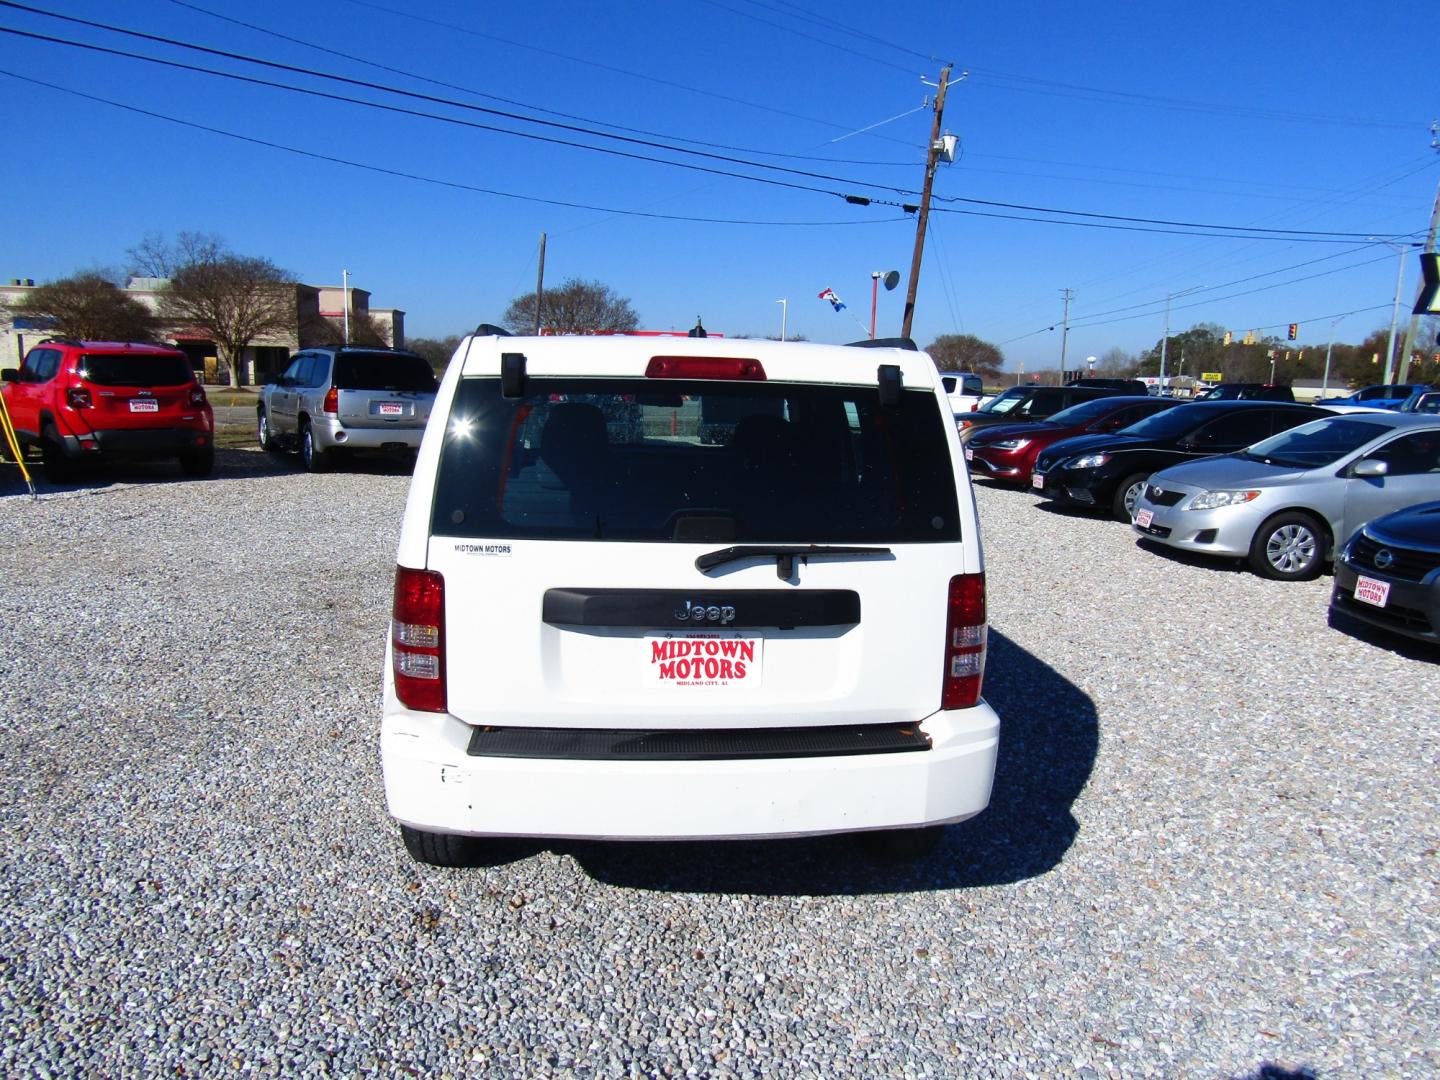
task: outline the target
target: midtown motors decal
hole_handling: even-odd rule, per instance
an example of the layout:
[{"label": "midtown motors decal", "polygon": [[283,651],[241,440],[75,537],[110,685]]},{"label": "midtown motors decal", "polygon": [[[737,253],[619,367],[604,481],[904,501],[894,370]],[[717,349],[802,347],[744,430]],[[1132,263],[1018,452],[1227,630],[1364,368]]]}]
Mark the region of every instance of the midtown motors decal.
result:
[{"label": "midtown motors decal", "polygon": [[751,687],[760,685],[763,656],[763,639],[722,633],[693,633],[644,638],[645,684],[652,687]]}]

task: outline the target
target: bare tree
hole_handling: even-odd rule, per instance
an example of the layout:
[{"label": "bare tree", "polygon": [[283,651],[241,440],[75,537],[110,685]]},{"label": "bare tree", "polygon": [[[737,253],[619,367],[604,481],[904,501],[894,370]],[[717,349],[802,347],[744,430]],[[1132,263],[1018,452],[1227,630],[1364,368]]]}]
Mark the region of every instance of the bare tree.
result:
[{"label": "bare tree", "polygon": [[[306,321],[300,328],[299,336],[302,347],[322,345],[339,345],[347,343],[344,320],[328,316],[318,316]],[[349,318],[349,333],[348,344],[375,347],[390,347],[385,326],[369,312],[352,312]]]},{"label": "bare tree", "polygon": [[148,308],[133,296],[118,288],[99,271],[89,271],[43,285],[10,306],[11,316],[46,322],[57,335],[76,339],[148,342],[154,339],[156,319]]},{"label": "bare tree", "polygon": [[255,339],[274,334],[293,334],[296,330],[297,290],[289,275],[267,259],[212,252],[200,259],[180,266],[171,273],[169,285],[160,296],[161,316],[168,322],[196,330],[215,341],[220,358],[228,368],[231,388],[238,388],[240,355]]},{"label": "bare tree", "polygon": [[462,339],[460,335],[452,335],[442,338],[412,337],[407,340],[407,348],[425,358],[437,373],[443,372],[447,367]]},{"label": "bare tree", "polygon": [[[541,327],[555,333],[624,332],[634,330],[638,325],[638,317],[627,300],[602,283],[571,278],[555,289],[544,289],[541,305]],[[532,333],[535,326],[536,294],[532,292],[517,298],[511,302],[503,318],[504,325],[516,333]]]},{"label": "bare tree", "polygon": [[942,371],[970,371],[978,374],[989,383],[999,379],[1003,368],[1003,356],[999,348],[972,335],[963,334],[959,335],[941,335],[925,349]]},{"label": "bare tree", "polygon": [[215,260],[225,253],[225,242],[216,235],[182,230],[171,243],[162,232],[148,232],[137,245],[127,250],[129,261],[127,272],[130,277],[171,278],[181,267]]}]

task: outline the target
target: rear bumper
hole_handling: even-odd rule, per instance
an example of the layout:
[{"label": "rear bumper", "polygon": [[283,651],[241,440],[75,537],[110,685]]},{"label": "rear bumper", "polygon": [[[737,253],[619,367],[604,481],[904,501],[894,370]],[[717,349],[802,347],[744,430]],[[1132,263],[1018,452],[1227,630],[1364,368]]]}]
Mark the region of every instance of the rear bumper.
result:
[{"label": "rear bumper", "polygon": [[933,741],[929,751],[783,759],[621,762],[468,756],[466,749],[473,729],[450,715],[392,711],[382,722],[381,751],[388,808],[399,822],[426,831],[472,835],[607,839],[703,839],[782,837],[954,823],[976,815],[989,804],[998,744],[999,718],[984,702],[972,709],[935,714],[919,726]]},{"label": "rear bumper", "polygon": [[78,458],[97,452],[109,457],[158,458],[205,451],[214,445],[211,430],[203,427],[180,427],[147,429],[102,429],[78,436],[68,435],[62,439],[68,456]]},{"label": "rear bumper", "polygon": [[425,424],[409,420],[382,427],[349,427],[328,416],[312,421],[316,444],[320,449],[349,448],[367,450],[418,449],[425,430]]}]

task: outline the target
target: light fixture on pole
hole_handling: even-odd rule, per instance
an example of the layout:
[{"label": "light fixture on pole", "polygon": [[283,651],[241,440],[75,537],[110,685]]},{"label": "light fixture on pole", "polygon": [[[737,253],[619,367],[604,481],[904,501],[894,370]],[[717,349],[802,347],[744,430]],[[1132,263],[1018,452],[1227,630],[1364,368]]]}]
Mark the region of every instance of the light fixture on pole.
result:
[{"label": "light fixture on pole", "polygon": [[1208,286],[1195,286],[1185,290],[1167,294],[1166,299],[1164,333],[1162,343],[1159,374],[1158,389],[1163,391],[1165,384],[1169,329],[1170,305],[1172,299],[1205,289]]},{"label": "light fixture on pole", "polygon": [[782,343],[786,341],[786,328],[788,312],[788,299],[778,299],[774,302],[782,306],[782,319],[780,340]]},{"label": "light fixture on pole", "polygon": [[872,311],[869,331],[869,335],[872,340],[876,337],[876,315],[879,283],[883,280],[885,287],[888,291],[893,291],[899,283],[899,270],[891,270],[887,272],[875,271],[871,272],[872,282]]}]

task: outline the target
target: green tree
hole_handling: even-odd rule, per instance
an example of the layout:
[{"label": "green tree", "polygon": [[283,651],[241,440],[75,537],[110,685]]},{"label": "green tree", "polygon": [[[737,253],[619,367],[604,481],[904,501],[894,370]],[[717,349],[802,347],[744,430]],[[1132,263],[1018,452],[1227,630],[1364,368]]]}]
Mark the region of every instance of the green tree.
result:
[{"label": "green tree", "polygon": [[1003,354],[997,346],[969,334],[952,334],[938,336],[925,350],[941,371],[967,371],[979,374],[986,383],[999,382],[1004,364]]},{"label": "green tree", "polygon": [[47,322],[56,335],[75,339],[147,342],[154,340],[157,324],[153,313],[135,297],[118,288],[101,273],[90,271],[42,285],[9,307],[11,316]]},{"label": "green tree", "polygon": [[214,248],[201,252],[197,259],[176,268],[160,298],[160,314],[167,322],[200,333],[216,342],[219,358],[228,368],[231,388],[239,388],[239,361],[244,350],[259,337],[296,334],[297,288],[289,275],[265,258],[242,256]]},{"label": "green tree", "polygon": [[450,335],[442,338],[412,337],[407,343],[407,348],[425,358],[437,373],[443,372],[452,358],[459,344],[464,339],[459,335]]},{"label": "green tree", "polygon": [[[627,332],[638,328],[638,317],[627,299],[619,296],[608,286],[596,281],[585,281],[575,276],[556,288],[544,290],[540,305],[540,324],[542,329],[555,333]],[[513,299],[503,318],[504,325],[514,333],[529,334],[535,330],[536,294],[532,292]]]}]

